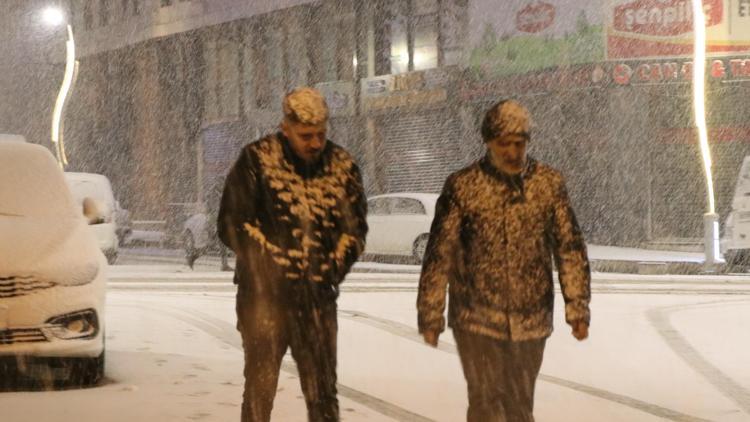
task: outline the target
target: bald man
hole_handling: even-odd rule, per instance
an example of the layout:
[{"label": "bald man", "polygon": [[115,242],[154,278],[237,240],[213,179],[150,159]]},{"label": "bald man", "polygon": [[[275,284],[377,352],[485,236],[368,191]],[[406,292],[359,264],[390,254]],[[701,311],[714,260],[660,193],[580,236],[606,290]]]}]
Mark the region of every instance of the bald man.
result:
[{"label": "bald man", "polygon": [[339,285],[363,250],[367,231],[366,202],[359,169],[350,155],[341,147],[326,139],[328,111],[324,98],[318,91],[306,87],[293,90],[283,100],[283,117],[278,132],[246,145],[227,176],[218,217],[218,233],[222,242],[232,249],[237,257],[234,281],[238,286],[236,311],[245,354],[245,388],[243,398],[242,421],[270,421],[282,358],[289,347],[296,361],[310,421],[339,421],[336,385],[336,346],[337,328],[336,305]]}]

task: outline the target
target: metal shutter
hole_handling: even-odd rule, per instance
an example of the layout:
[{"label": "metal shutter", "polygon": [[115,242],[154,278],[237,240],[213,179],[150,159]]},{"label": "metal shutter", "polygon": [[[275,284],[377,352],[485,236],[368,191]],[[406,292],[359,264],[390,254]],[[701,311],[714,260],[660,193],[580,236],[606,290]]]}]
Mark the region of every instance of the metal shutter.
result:
[{"label": "metal shutter", "polygon": [[464,160],[459,156],[460,126],[446,111],[429,113],[390,115],[380,119],[380,126],[383,137],[379,150],[380,165],[385,166],[386,188],[388,192],[416,192],[439,193],[447,176],[460,167]]}]

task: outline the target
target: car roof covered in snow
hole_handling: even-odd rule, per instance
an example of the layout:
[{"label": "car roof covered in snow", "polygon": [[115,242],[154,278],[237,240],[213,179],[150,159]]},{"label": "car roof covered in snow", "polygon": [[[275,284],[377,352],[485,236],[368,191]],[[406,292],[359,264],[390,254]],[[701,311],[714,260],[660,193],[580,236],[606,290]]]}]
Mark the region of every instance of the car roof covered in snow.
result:
[{"label": "car roof covered in snow", "polygon": [[367,198],[369,202],[369,200],[381,198],[407,198],[414,199],[418,200],[424,204],[429,215],[430,214],[434,214],[435,206],[439,195],[432,193],[406,192],[402,192],[400,193],[391,193],[371,196]]},{"label": "car roof covered in snow", "polygon": [[21,135],[11,134],[6,134],[0,133],[0,142],[14,142],[18,143],[19,142],[24,143],[26,142],[25,138]]},{"label": "car roof covered in snow", "polygon": [[52,154],[48,149],[36,144],[13,142],[0,142],[0,215],[31,217],[54,216],[60,217],[71,216],[78,217],[78,211],[63,177],[63,173]]}]

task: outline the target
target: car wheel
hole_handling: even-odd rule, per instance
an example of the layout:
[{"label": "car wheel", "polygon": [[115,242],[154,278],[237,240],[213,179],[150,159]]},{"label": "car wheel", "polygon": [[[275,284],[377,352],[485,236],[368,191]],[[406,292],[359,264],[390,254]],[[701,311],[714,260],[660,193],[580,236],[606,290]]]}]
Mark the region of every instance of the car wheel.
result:
[{"label": "car wheel", "polygon": [[98,357],[85,359],[77,358],[70,365],[71,371],[69,379],[66,381],[73,387],[88,387],[97,385],[104,377],[105,363],[105,352],[104,349]]},{"label": "car wheel", "polygon": [[415,241],[413,247],[413,257],[418,261],[416,262],[422,263],[426,252],[427,242],[428,244],[429,234],[421,234]]}]

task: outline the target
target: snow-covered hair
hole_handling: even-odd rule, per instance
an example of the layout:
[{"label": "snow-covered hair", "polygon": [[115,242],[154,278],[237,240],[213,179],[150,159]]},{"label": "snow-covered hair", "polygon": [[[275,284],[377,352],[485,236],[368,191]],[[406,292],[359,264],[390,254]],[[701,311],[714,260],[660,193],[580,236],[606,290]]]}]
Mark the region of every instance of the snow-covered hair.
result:
[{"label": "snow-covered hair", "polygon": [[315,125],[325,123],[328,118],[328,108],[325,99],[319,91],[313,88],[307,87],[300,87],[291,91],[284,97],[283,104],[283,110],[284,116],[292,121],[306,124]]},{"label": "snow-covered hair", "polygon": [[516,134],[524,136],[528,138],[530,135],[530,116],[528,110],[522,105],[514,100],[502,100],[489,109],[486,113],[482,124],[481,131],[482,136],[485,142],[499,136],[503,136],[511,134]]}]

